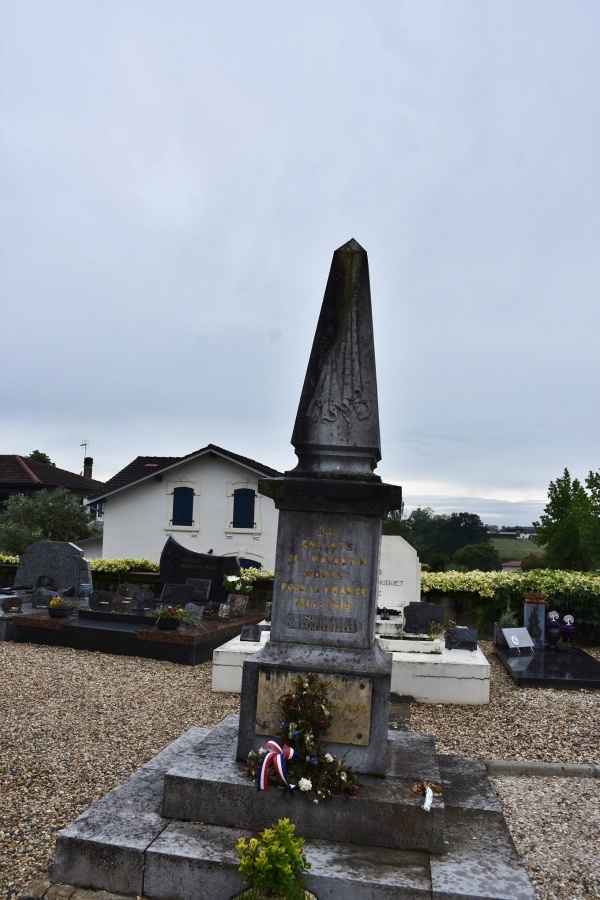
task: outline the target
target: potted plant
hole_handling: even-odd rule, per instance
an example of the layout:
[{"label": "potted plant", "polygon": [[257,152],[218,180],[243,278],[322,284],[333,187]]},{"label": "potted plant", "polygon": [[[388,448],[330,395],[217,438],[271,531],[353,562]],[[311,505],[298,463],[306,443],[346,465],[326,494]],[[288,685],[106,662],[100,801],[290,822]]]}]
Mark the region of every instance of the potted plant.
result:
[{"label": "potted plant", "polygon": [[78,602],[70,599],[66,599],[59,595],[58,595],[49,601],[48,612],[50,617],[55,618],[66,618],[72,614],[78,607]]},{"label": "potted plant", "polygon": [[236,896],[253,900],[262,900],[268,898],[287,900],[304,900],[315,896],[304,888],[304,875],[311,868],[303,851],[304,839],[294,837],[295,825],[285,818],[279,820],[276,825],[260,832],[258,838],[252,838],[248,841],[243,837],[239,839],[236,849],[240,857],[239,871],[248,887]]},{"label": "potted plant", "polygon": [[507,601],[506,608],[500,616],[497,622],[494,623],[494,645],[497,647],[506,646],[506,642],[503,633],[502,628],[516,627],[517,623],[516,615],[510,605],[510,601]]},{"label": "potted plant", "polygon": [[190,610],[186,610],[181,607],[166,606],[159,609],[157,613],[156,626],[162,630],[176,630],[181,623],[192,626],[201,625],[200,618],[197,614]]}]

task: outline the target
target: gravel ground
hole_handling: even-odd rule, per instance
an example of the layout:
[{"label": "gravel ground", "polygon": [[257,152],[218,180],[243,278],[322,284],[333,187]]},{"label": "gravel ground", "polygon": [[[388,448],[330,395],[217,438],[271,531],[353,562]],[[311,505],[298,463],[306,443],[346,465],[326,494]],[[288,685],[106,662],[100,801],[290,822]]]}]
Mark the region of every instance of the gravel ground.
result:
[{"label": "gravel ground", "polygon": [[[240,707],[238,695],[211,693],[211,663],[189,668],[169,663],[58,648],[4,642],[0,644],[0,685],[3,701],[0,716],[0,898],[13,898],[33,878],[44,874],[50,864],[57,832],[191,726],[212,726]],[[495,657],[490,644],[481,644],[492,666],[491,701],[488,707],[411,705],[411,729],[434,733],[438,752],[488,758],[541,760],[551,762],[599,764],[600,760],[600,690],[560,691],[549,689],[518,689]],[[504,778],[493,779],[512,834],[540,900],[576,900],[600,897],[600,779]],[[600,649],[589,651],[600,660]]]}]

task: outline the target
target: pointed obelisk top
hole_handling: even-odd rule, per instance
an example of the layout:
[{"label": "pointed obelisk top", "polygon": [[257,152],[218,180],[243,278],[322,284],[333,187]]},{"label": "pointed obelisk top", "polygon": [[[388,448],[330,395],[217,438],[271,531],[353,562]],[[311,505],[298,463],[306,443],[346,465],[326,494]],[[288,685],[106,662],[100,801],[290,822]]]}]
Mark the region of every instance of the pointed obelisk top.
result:
[{"label": "pointed obelisk top", "polygon": [[292,440],[299,462],[292,474],[307,477],[336,477],[380,480],[372,473],[381,457],[375,361],[367,252],[352,238],[334,253],[297,414]]}]

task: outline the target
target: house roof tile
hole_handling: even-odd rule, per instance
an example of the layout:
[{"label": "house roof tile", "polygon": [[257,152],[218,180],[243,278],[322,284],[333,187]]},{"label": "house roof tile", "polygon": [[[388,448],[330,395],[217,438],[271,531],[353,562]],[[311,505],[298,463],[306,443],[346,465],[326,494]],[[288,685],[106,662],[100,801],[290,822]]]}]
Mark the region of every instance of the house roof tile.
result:
[{"label": "house roof tile", "polygon": [[103,488],[103,482],[80,475],[15,454],[0,455],[0,484],[15,489],[29,490],[33,487],[42,488],[55,488],[60,486],[81,492],[85,491],[90,496]]},{"label": "house roof tile", "polygon": [[208,445],[182,457],[139,456],[104,484],[101,490],[90,496],[99,499],[152,476],[163,472],[179,464],[209,453],[222,456],[267,476],[274,477],[281,476],[280,472],[253,459],[239,455],[213,444]]}]

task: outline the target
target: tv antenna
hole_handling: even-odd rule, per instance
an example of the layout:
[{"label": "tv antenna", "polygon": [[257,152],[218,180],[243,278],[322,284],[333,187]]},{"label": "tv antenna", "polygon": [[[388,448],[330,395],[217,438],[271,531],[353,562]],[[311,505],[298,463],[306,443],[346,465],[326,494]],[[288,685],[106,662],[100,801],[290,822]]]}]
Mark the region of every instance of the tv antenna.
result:
[{"label": "tv antenna", "polygon": [[84,456],[88,457],[87,456],[87,448],[89,444],[89,440],[83,439],[81,444],[79,445],[83,447],[84,447]]}]

